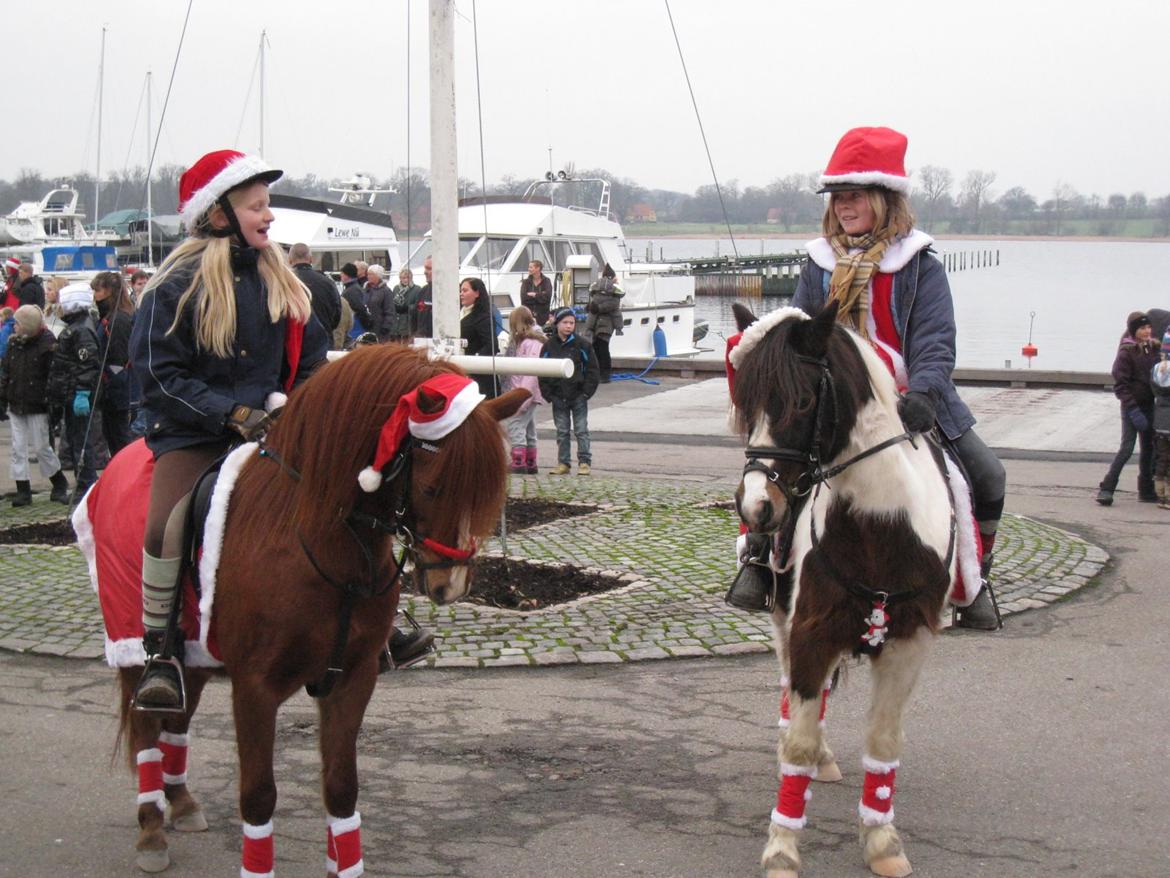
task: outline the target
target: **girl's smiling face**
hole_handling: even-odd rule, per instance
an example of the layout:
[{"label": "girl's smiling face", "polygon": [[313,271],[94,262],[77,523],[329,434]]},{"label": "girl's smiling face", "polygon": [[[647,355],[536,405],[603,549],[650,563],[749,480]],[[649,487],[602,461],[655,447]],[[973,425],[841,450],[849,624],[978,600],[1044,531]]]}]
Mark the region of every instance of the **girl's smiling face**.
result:
[{"label": "girl's smiling face", "polygon": [[[269,197],[268,184],[262,181],[258,181],[231,192],[229,198],[246,244],[251,247],[262,249],[268,246],[268,230],[275,218],[269,206]],[[226,228],[228,224],[222,210],[212,210],[212,224],[220,228]]]},{"label": "girl's smiling face", "polygon": [[832,208],[844,231],[851,236],[859,236],[867,234],[873,230],[875,222],[875,215],[866,190],[857,189],[837,192],[832,195]]}]

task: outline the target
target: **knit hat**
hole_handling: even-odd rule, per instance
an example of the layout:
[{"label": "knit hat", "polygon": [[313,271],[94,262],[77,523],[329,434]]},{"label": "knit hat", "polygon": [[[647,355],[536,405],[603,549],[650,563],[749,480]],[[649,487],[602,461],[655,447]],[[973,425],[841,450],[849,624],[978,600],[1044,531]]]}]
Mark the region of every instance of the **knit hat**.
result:
[{"label": "knit hat", "polygon": [[[358,480],[363,491],[371,493],[379,489],[383,481],[382,471],[392,462],[408,432],[418,439],[434,441],[444,437],[460,426],[477,405],[486,398],[472,379],[464,375],[446,373],[431,378],[401,397],[391,417],[384,423],[380,433],[373,463],[359,473]],[[420,407],[418,398],[421,393],[429,407],[439,404],[438,411],[426,412]]]},{"label": "knit hat", "polygon": [[31,337],[39,333],[43,325],[43,314],[38,306],[31,304],[26,304],[16,309],[13,316],[16,323],[22,335]]},{"label": "knit hat", "polygon": [[59,304],[63,316],[90,309],[94,304],[93,291],[87,283],[81,282],[77,282],[66,285],[59,292]]},{"label": "knit hat", "polygon": [[823,174],[819,178],[818,194],[851,189],[882,187],[906,194],[910,193],[911,185],[903,164],[908,142],[906,136],[892,129],[881,127],[859,127],[846,132],[838,143]]},{"label": "knit hat", "polygon": [[205,155],[184,172],[179,182],[179,212],[183,221],[189,229],[216,203],[219,198],[234,189],[250,182],[261,181],[271,184],[282,176],[283,171],[271,167],[262,158],[247,155],[234,150],[219,150]]},{"label": "knit hat", "polygon": [[20,259],[13,256],[6,259],[4,265],[6,272],[11,275],[14,275],[18,273],[21,263]]},{"label": "knit hat", "polygon": [[554,325],[558,324],[567,317],[572,317],[575,319],[576,315],[573,309],[569,307],[562,307],[556,311],[552,321]]},{"label": "knit hat", "polygon": [[1127,323],[1127,332],[1130,337],[1136,337],[1137,330],[1143,326],[1152,326],[1151,322],[1148,316],[1142,312],[1134,312],[1129,317]]}]

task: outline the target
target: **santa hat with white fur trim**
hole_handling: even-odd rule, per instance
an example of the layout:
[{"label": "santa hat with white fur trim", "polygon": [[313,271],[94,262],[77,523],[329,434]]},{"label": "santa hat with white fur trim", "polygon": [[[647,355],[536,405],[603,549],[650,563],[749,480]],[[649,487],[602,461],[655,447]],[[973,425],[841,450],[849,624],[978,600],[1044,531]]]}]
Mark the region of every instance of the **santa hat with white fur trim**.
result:
[{"label": "santa hat with white fur trim", "polygon": [[839,141],[824,172],[819,178],[818,194],[843,190],[882,187],[906,194],[910,192],[911,184],[903,165],[908,143],[906,136],[889,128],[879,127],[859,127],[846,132]]},{"label": "santa hat with white fur trim", "polygon": [[5,260],[4,266],[7,273],[11,275],[14,275],[18,273],[21,263],[20,259],[14,257],[10,257]]},{"label": "santa hat with white fur trim", "polygon": [[[364,491],[373,493],[383,484],[382,471],[393,459],[407,434],[423,440],[434,441],[446,436],[461,425],[475,407],[486,398],[473,380],[463,375],[445,373],[429,379],[410,392],[401,397],[393,413],[381,429],[373,463],[360,472],[357,480]],[[424,398],[420,406],[420,395]]]},{"label": "santa hat with white fur trim", "polygon": [[202,215],[229,191],[249,182],[262,181],[271,184],[282,176],[283,171],[271,167],[261,158],[232,150],[219,150],[205,155],[184,172],[179,182],[179,212],[188,229],[193,228]]}]

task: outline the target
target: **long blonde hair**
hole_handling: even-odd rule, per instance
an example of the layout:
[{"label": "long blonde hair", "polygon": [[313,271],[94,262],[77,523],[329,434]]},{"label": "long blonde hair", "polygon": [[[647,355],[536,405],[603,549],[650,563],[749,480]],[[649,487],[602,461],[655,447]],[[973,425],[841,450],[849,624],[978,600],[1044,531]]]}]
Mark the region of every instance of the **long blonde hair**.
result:
[{"label": "long blonde hair", "polygon": [[[220,357],[231,357],[235,340],[237,319],[233,272],[230,260],[231,245],[228,238],[207,236],[198,232],[180,243],[165,260],[148,284],[147,291],[156,288],[173,273],[195,262],[196,268],[189,285],[178,301],[175,319],[167,333],[175,332],[191,299],[195,297],[195,337],[199,347]],[[267,290],[267,307],[270,320],[275,323],[284,317],[307,323],[311,312],[311,300],[307,288],[292,271],[282,248],[270,239],[267,246],[260,251],[258,270],[262,282]]]},{"label": "long blonde hair", "polygon": [[[894,231],[893,237],[900,237],[908,234],[914,227],[915,218],[906,196],[898,192],[881,187],[864,190],[875,219],[872,233],[876,238],[888,227],[892,227]],[[833,202],[838,193],[833,193],[828,201],[822,223],[823,234],[828,238],[847,235],[833,209]]]},{"label": "long blonde hair", "polygon": [[521,341],[530,338],[541,342],[545,342],[545,337],[538,328],[531,310],[524,306],[517,306],[509,313],[509,331],[511,339],[511,347],[517,347]]}]

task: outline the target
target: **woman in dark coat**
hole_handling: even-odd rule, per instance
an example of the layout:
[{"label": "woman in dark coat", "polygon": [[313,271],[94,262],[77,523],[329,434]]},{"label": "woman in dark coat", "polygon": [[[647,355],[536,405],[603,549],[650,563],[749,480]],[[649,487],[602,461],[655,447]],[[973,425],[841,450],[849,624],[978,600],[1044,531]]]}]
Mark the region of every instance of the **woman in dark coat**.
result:
[{"label": "woman in dark coat", "polygon": [[91,283],[103,330],[100,353],[103,366],[99,398],[102,428],[110,454],[114,455],[134,439],[130,426],[130,412],[132,399],[131,374],[129,367],[129,344],[133,324],[134,306],[121,274],[111,271],[99,273]]},{"label": "woman in dark coat", "polygon": [[1111,506],[1122,469],[1133,453],[1135,442],[1140,443],[1138,485],[1139,501],[1157,502],[1153,476],[1154,414],[1154,396],[1150,382],[1151,370],[1159,360],[1159,347],[1152,337],[1151,321],[1144,312],[1132,312],[1127,320],[1126,335],[1122,338],[1112,369],[1115,396],[1120,400],[1122,434],[1119,449],[1105,477],[1100,484],[1096,500],[1103,506]]},{"label": "woman in dark coat", "polygon": [[[467,343],[463,354],[470,356],[493,356],[498,354],[498,345],[495,333],[490,299],[485,284],[478,278],[467,278],[461,282],[460,289],[461,318],[460,325],[460,335]],[[488,374],[473,376],[486,398],[495,398],[500,392],[498,376]]]},{"label": "woman in dark coat", "polygon": [[589,290],[590,296],[587,308],[588,312],[584,334],[590,339],[597,358],[601,383],[609,383],[611,374],[611,360],[609,346],[611,335],[622,333],[623,319],[621,313],[621,299],[624,294],[622,289],[616,282],[615,272],[607,262],[599,279],[591,284]]}]

